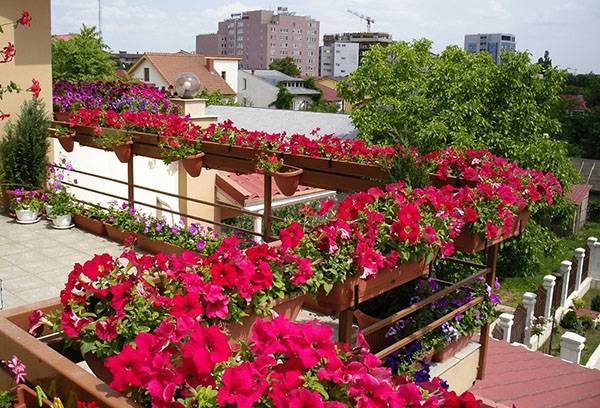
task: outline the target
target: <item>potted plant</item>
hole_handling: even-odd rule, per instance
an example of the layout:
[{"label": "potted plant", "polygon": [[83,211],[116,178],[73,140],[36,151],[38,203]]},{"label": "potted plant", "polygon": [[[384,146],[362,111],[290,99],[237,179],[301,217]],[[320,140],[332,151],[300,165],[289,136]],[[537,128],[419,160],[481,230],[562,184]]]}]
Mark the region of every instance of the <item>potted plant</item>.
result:
[{"label": "potted plant", "polygon": [[74,148],[74,139],[76,135],[76,131],[74,129],[67,126],[60,125],[56,125],[55,127],[50,129],[50,131],[58,140],[63,149],[68,152],[72,152]]},{"label": "potted plant", "polygon": [[73,215],[73,223],[79,228],[87,231],[99,236],[104,236],[106,232],[104,223],[108,217],[107,213],[98,205],[93,205],[89,204],[83,205],[83,204],[75,207]]},{"label": "potted plant", "polygon": [[32,99],[23,103],[17,120],[8,122],[5,128],[5,136],[0,142],[0,160],[3,171],[3,185],[6,189],[6,195],[14,201],[16,189],[24,189],[41,194],[44,185],[47,177],[48,163],[47,153],[48,149],[48,132],[49,120],[43,103],[38,99]]},{"label": "potted plant", "polygon": [[178,129],[177,134],[172,130],[170,134],[165,131],[161,133],[160,145],[163,149],[163,159],[166,165],[178,160],[180,160],[184,168],[191,177],[198,177],[201,173],[205,153],[201,151],[202,147],[202,143],[197,137],[198,130],[186,122],[182,122],[183,129]]},{"label": "potted plant", "polygon": [[71,228],[75,225],[72,222],[72,215],[75,209],[75,205],[74,198],[64,187],[56,191],[52,191],[48,193],[48,199],[47,203],[49,207],[48,217],[52,220],[53,227],[57,229],[66,229]]},{"label": "potted plant", "polygon": [[268,153],[258,154],[257,161],[257,169],[265,174],[273,177],[277,186],[282,193],[287,196],[292,196],[296,191],[299,185],[300,177],[303,172],[302,169],[291,166],[285,165],[282,160],[278,159],[277,156]]},{"label": "potted plant", "polygon": [[127,131],[114,128],[100,128],[97,137],[97,144],[104,149],[112,149],[120,162],[127,163],[131,158],[133,142]]},{"label": "potted plant", "polygon": [[25,224],[30,224],[38,222],[40,218],[39,215],[44,203],[40,198],[38,192],[34,191],[27,191],[21,188],[14,190],[14,196],[11,203],[11,209],[15,211],[18,223]]}]

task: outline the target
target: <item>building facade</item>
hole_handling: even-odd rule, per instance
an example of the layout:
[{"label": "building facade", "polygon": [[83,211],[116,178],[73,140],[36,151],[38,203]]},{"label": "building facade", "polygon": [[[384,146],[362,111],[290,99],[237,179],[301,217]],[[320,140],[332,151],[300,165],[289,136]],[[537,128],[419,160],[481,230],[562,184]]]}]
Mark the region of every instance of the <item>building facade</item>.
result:
[{"label": "building facade", "polygon": [[224,55],[236,55],[241,57],[240,68],[245,69],[267,69],[273,60],[288,57],[292,58],[303,74],[314,76],[318,75],[319,61],[319,22],[309,16],[299,16],[283,7],[278,7],[277,12],[265,10],[248,11],[231,15],[230,19],[219,22],[217,34],[201,34],[196,37],[196,52],[200,53]]},{"label": "building facade", "polygon": [[489,52],[494,62],[501,63],[501,52],[506,49],[516,50],[516,43],[514,34],[504,33],[492,33],[490,34],[469,34],[465,35],[464,48],[467,52],[475,53],[483,51]]},{"label": "building facade", "polygon": [[356,69],[362,60],[364,53],[368,51],[373,45],[379,44],[385,46],[393,42],[391,35],[387,33],[360,33],[348,33],[328,35],[323,35],[323,44],[319,50],[320,59],[319,72],[319,76],[338,77],[343,77],[348,75]]}]

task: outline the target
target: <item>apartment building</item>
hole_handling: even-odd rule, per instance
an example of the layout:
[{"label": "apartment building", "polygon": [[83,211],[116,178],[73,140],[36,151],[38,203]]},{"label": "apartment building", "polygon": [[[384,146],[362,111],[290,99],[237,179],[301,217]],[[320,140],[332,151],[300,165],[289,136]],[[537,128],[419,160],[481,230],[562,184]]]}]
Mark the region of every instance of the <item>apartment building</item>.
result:
[{"label": "apartment building", "polygon": [[275,59],[291,57],[304,75],[317,76],[319,68],[319,22],[309,16],[300,16],[284,7],[278,7],[277,11],[265,10],[248,11],[234,14],[229,19],[219,22],[217,34],[201,34],[196,37],[196,52],[200,54],[235,55],[241,57],[240,69],[267,69],[270,63]]},{"label": "apartment building", "polygon": [[393,42],[391,35],[386,33],[357,32],[359,33],[349,33],[326,35],[323,36],[323,44],[319,49],[320,60],[319,71],[319,76],[336,77],[343,77],[348,75],[356,69],[362,60],[363,56],[373,45],[378,44],[385,46]]},{"label": "apartment building", "polygon": [[501,52],[505,49],[516,50],[516,42],[514,34],[504,33],[489,33],[487,34],[469,34],[465,35],[464,48],[467,51],[473,53],[484,51],[489,52],[494,62],[501,63]]}]

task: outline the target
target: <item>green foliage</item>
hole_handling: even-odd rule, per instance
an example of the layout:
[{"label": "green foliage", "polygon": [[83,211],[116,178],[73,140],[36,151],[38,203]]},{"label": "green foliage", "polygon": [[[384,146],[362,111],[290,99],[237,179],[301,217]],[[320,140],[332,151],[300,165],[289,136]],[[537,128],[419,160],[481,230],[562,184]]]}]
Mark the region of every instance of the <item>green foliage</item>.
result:
[{"label": "green foliage", "polygon": [[9,122],[6,127],[5,137],[0,143],[0,161],[4,172],[3,184],[11,189],[22,187],[28,190],[42,189],[47,178],[48,164],[47,152],[49,144],[48,137],[49,118],[42,101],[38,99],[32,99],[27,101],[22,105],[21,110],[16,122]]},{"label": "green foliage", "polygon": [[588,204],[588,219],[592,220],[593,221],[600,221],[600,201],[590,201]]},{"label": "green foliage", "polygon": [[600,295],[595,295],[591,302],[591,309],[595,311],[600,312]]},{"label": "green foliage", "polygon": [[573,306],[575,309],[579,309],[585,306],[585,302],[582,298],[578,297],[576,297],[572,299]]},{"label": "green foliage", "polygon": [[121,144],[131,139],[130,138],[127,133],[127,132],[119,129],[111,128],[104,128],[99,135],[95,138],[95,142],[101,147],[105,149],[110,149]]},{"label": "green foliage", "polygon": [[274,59],[269,66],[269,70],[276,70],[281,72],[287,75],[295,77],[300,75],[300,70],[294,62],[292,57],[287,57],[279,59]]},{"label": "green foliage", "polygon": [[568,157],[565,144],[545,137],[544,133],[558,132],[561,123],[551,115],[558,100],[565,73],[554,68],[543,69],[540,65],[531,62],[527,52],[507,52],[502,55],[503,64],[495,64],[487,53],[469,53],[455,46],[448,47],[439,55],[431,55],[431,41],[423,39],[409,43],[401,42],[384,47],[374,46],[364,57],[360,67],[338,85],[338,94],[350,103],[361,105],[350,114],[363,139],[372,143],[395,144],[400,133],[408,145],[416,147],[424,153],[450,145],[467,146],[474,148],[487,148],[493,153],[514,160],[522,166],[554,172],[563,186],[567,186],[579,178]]},{"label": "green foliage", "polygon": [[293,101],[293,96],[282,84],[279,84],[278,87],[277,99],[270,105],[280,109],[288,109],[286,110],[292,109]]},{"label": "green foliage", "polygon": [[0,392],[0,408],[12,408],[15,400],[16,399],[14,393],[10,392],[12,391],[3,390],[1,391]]},{"label": "green foliage", "polygon": [[340,110],[339,106],[335,103],[333,102],[319,101],[310,105],[307,110],[313,112],[317,112],[336,113],[340,112]]},{"label": "green foliage", "polygon": [[576,311],[570,310],[562,317],[561,323],[560,321],[560,326],[566,329],[575,329],[578,323],[578,319],[575,312]]},{"label": "green foliage", "polygon": [[48,193],[48,198],[47,203],[51,208],[48,215],[53,218],[54,217],[62,216],[71,214],[76,210],[75,201],[73,195],[69,194],[65,189],[60,189],[57,191]]},{"label": "green foliage", "polygon": [[595,323],[591,316],[587,315],[583,315],[578,318],[580,323],[583,328],[583,329],[587,330],[595,327]]},{"label": "green foliage", "polygon": [[194,96],[198,98],[206,99],[206,105],[217,105],[236,106],[240,106],[240,104],[236,102],[234,97],[225,96],[218,90],[210,91],[205,88]]},{"label": "green foliage", "polygon": [[57,40],[52,42],[52,73],[53,79],[61,79],[73,82],[81,80],[85,81],[110,80],[115,78],[116,63],[112,58],[108,51],[108,47],[103,41],[99,34],[94,27],[90,27],[83,25],[80,32],[71,39],[67,41],[63,41]]}]

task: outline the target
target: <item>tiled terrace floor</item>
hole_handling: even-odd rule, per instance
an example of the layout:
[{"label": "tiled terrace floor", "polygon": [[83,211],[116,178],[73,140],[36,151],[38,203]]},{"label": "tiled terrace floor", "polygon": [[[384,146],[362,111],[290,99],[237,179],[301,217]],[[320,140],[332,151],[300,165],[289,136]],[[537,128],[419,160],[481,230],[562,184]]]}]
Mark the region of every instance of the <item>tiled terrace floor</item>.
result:
[{"label": "tiled terrace floor", "polygon": [[50,221],[43,219],[36,224],[26,225],[18,224],[11,218],[5,215],[0,215],[0,278],[2,282],[2,288],[3,308],[8,308],[58,296],[74,263],[84,261],[90,258],[95,254],[107,252],[113,255],[119,254],[122,249],[115,243],[77,229],[61,230],[52,229]]}]

